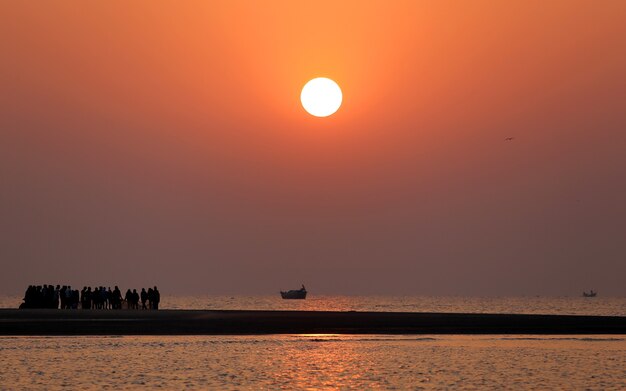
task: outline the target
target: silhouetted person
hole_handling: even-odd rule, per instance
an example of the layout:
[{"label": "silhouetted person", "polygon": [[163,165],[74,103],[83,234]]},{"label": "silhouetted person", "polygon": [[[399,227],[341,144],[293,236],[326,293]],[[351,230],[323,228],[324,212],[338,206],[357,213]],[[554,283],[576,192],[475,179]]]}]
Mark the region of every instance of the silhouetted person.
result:
[{"label": "silhouetted person", "polygon": [[79,290],[76,289],[71,292],[71,309],[78,309],[78,305],[80,300],[80,295]]},{"label": "silhouetted person", "polygon": [[125,294],[124,298],[127,304],[128,309],[131,309],[132,307],[132,293],[130,289],[129,288]]},{"label": "silhouetted person", "polygon": [[85,285],[80,292],[80,297],[81,309],[88,309],[89,307],[87,303],[87,288]]},{"label": "silhouetted person", "polygon": [[148,298],[148,307],[149,309],[153,309],[153,307],[154,293],[152,288],[148,288],[147,294]]},{"label": "silhouetted person", "polygon": [[154,286],[153,293],[153,299],[152,303],[153,309],[158,310],[159,305],[160,301],[160,293],[157,288],[158,287]]},{"label": "silhouetted person", "polygon": [[137,289],[133,289],[132,296],[132,301],[133,309],[138,309],[138,305],[140,297],[136,290]]},{"label": "silhouetted person", "polygon": [[113,308],[116,309],[121,309],[121,305],[122,299],[121,292],[118,286],[115,286],[112,296]]},{"label": "silhouetted person", "polygon": [[33,285],[29,285],[25,293],[23,300],[24,302],[20,305],[20,309],[25,308],[35,308],[36,302],[36,287]]},{"label": "silhouetted person", "polygon": [[53,290],[52,286],[48,286],[47,284],[44,284],[42,290],[42,299],[41,308],[52,308],[54,298],[53,297]]},{"label": "silhouetted person", "polygon": [[142,309],[147,309],[146,304],[146,303],[148,299],[148,295],[145,289],[146,288],[142,288],[140,295],[142,305]]},{"label": "silhouetted person", "polygon": [[57,309],[59,308],[60,300],[60,285],[56,285],[56,287],[54,291],[54,303],[53,308]]},{"label": "silhouetted person", "polygon": [[106,309],[107,294],[106,290],[104,286],[100,286],[99,293],[100,308],[102,309]]},{"label": "silhouetted person", "polygon": [[60,290],[59,292],[60,300],[60,307],[61,309],[65,309],[66,307],[66,299],[65,292],[67,288],[64,284]]},{"label": "silhouetted person", "polygon": [[72,300],[73,290],[72,290],[70,285],[68,285],[65,291],[65,308],[67,309],[71,309],[72,305]]},{"label": "silhouetted person", "polygon": [[106,308],[108,309],[112,309],[112,303],[113,293],[110,287],[108,287],[108,289],[106,292]]}]

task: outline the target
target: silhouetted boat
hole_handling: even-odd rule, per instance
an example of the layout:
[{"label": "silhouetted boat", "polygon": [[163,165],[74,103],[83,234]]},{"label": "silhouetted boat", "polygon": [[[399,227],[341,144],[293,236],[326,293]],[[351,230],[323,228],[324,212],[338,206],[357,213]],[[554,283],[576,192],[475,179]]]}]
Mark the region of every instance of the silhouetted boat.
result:
[{"label": "silhouetted boat", "polygon": [[280,293],[282,298],[285,299],[305,299],[307,294],[307,292],[304,286],[302,284],[302,288],[298,290],[281,291]]},{"label": "silhouetted boat", "polygon": [[597,292],[596,292],[592,290],[591,289],[589,293],[585,292],[583,292],[583,297],[595,297],[597,296]]}]

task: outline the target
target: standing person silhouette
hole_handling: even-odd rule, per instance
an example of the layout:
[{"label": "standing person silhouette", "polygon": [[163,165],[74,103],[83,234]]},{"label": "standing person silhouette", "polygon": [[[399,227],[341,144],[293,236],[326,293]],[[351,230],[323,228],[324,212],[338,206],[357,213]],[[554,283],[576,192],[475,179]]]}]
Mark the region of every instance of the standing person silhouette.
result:
[{"label": "standing person silhouette", "polygon": [[154,309],[154,304],[153,306],[154,298],[154,293],[152,288],[148,288],[147,294],[148,302],[148,308],[150,309]]},{"label": "standing person silhouette", "polygon": [[160,301],[160,293],[157,288],[158,287],[154,286],[153,293],[153,309],[158,310],[158,308]]},{"label": "standing person silhouette", "polygon": [[132,296],[132,305],[133,309],[138,309],[138,305],[140,298],[139,294],[137,293],[136,289],[133,289]]},{"label": "standing person silhouette", "polygon": [[127,289],[127,290],[124,297],[125,300],[127,305],[127,309],[131,309],[132,307],[132,293],[130,289]]},{"label": "standing person silhouette", "polygon": [[114,287],[112,299],[113,301],[113,308],[116,309],[121,309],[122,298],[121,293],[121,292],[118,286],[117,285]]},{"label": "standing person silhouette", "polygon": [[141,299],[142,307],[143,310],[147,309],[146,302],[148,299],[148,294],[145,289],[146,288],[142,288],[140,295]]},{"label": "standing person silhouette", "polygon": [[54,291],[54,308],[57,309],[59,308],[60,300],[60,285],[56,285],[56,287]]},{"label": "standing person silhouette", "polygon": [[108,287],[108,289],[106,292],[106,308],[109,309],[113,309],[113,292],[111,289],[111,287]]}]

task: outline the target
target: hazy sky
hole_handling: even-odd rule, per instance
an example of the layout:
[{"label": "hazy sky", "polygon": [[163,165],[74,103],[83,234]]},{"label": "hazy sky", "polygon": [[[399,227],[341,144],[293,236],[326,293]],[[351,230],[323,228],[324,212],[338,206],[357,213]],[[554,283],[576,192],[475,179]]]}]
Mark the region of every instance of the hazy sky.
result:
[{"label": "hazy sky", "polygon": [[[139,287],[157,284],[163,293],[268,294],[306,284],[312,294],[355,294],[576,295],[592,287],[604,295],[626,295],[626,1],[270,1],[8,1],[0,4],[0,293],[19,293],[30,283]],[[334,116],[322,119],[309,116],[300,106],[299,92],[307,80],[319,76],[334,78],[344,91],[344,104]]]}]

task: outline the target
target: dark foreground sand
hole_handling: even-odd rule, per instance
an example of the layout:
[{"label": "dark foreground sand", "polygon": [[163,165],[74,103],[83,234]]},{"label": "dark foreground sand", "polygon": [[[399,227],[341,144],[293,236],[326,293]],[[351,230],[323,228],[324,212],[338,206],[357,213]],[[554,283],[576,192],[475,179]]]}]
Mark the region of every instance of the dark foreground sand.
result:
[{"label": "dark foreground sand", "polygon": [[480,314],[434,313],[350,312],[292,311],[227,311],[171,310],[148,311],[126,310],[21,310],[1,309],[0,314],[0,335],[232,335],[275,334],[478,334],[626,334],[626,317],[543,315]]}]

